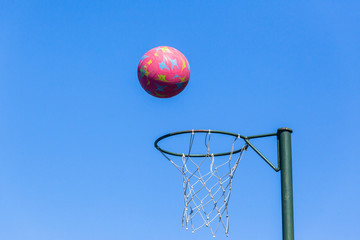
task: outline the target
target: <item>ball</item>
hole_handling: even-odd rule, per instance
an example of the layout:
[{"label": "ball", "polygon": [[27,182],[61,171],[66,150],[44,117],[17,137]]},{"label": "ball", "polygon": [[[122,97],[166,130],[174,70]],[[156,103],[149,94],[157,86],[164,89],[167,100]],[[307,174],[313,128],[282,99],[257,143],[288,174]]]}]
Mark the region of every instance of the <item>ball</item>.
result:
[{"label": "ball", "polygon": [[190,76],[190,66],[185,56],[181,52],[174,48],[166,46],[161,46],[149,50],[141,59],[138,65],[138,78],[141,85],[144,90],[151,95],[160,98],[170,98],[182,92],[188,83]]}]

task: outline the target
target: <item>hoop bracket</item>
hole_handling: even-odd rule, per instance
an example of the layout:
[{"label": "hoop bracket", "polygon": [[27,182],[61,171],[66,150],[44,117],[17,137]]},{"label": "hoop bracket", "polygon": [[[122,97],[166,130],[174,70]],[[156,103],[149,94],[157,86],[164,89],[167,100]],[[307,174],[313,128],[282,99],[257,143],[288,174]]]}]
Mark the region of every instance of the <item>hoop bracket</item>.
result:
[{"label": "hoop bracket", "polygon": [[[266,134],[250,136],[244,138],[244,141],[260,156],[271,168],[277,172],[281,171],[280,170],[280,161],[278,156],[277,167],[273,166],[275,165],[273,164],[250,142],[249,139],[260,138],[268,137],[273,136],[277,136],[277,133],[269,133],[271,134]],[[279,144],[278,140],[277,142],[277,146]]]}]

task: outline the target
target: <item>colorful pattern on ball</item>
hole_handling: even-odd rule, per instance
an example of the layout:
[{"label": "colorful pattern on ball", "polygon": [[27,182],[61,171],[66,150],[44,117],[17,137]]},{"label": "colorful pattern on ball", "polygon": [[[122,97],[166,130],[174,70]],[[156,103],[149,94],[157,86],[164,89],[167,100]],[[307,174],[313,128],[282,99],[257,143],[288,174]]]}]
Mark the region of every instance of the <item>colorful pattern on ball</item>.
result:
[{"label": "colorful pattern on ball", "polygon": [[180,93],[187,85],[190,77],[190,67],[188,62],[184,55],[181,52],[174,48],[165,46],[159,46],[161,47],[154,48],[147,52],[141,59],[138,66],[138,78],[142,87],[143,87],[146,92],[153,96],[160,98],[167,98],[172,97]]}]

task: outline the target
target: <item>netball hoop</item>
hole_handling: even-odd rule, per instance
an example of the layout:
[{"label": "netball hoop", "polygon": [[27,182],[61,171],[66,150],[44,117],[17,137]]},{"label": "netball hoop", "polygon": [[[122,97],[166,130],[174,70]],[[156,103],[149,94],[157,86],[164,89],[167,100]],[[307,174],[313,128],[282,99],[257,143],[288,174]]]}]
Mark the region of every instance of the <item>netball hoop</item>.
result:
[{"label": "netball hoop", "polygon": [[[167,134],[157,139],[154,144],[155,148],[159,150],[182,174],[184,194],[184,207],[182,221],[183,226],[185,225],[186,229],[190,229],[194,232],[205,226],[209,228],[213,236],[215,236],[220,227],[224,228],[226,236],[228,236],[229,230],[229,221],[228,206],[230,198],[232,181],[236,170],[246,150],[250,147],[273,169],[277,172],[281,170],[282,206],[283,240],[294,240],[293,210],[291,147],[291,136],[292,130],[288,128],[280,128],[276,133],[248,136],[228,132],[212,130],[193,130],[181,131]],[[271,163],[249,140],[256,138],[272,137],[272,136],[277,136],[278,150],[278,155],[277,166]],[[189,135],[189,146],[187,150],[183,152],[173,152],[160,147],[159,142],[168,138],[172,138],[178,135]],[[228,151],[220,152],[211,152],[211,135],[219,135],[226,136],[232,139]],[[195,153],[193,148],[195,135],[203,135],[204,140],[203,153]]]}]

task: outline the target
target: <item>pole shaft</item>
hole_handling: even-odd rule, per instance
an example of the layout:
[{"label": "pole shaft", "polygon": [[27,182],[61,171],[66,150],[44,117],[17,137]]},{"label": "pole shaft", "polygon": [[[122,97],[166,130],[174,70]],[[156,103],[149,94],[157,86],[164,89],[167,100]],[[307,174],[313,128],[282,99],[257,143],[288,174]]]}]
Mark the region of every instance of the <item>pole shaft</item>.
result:
[{"label": "pole shaft", "polygon": [[292,165],[291,142],[291,136],[292,130],[288,128],[280,128],[277,135],[278,139],[279,149],[278,147],[281,172],[281,184],[282,206],[282,224],[283,240],[294,240],[294,231],[293,208],[293,197],[292,174]]}]

